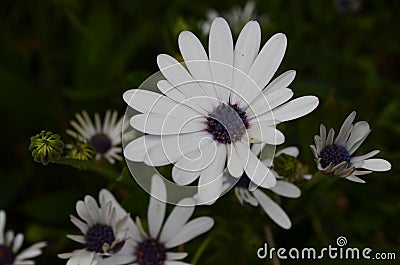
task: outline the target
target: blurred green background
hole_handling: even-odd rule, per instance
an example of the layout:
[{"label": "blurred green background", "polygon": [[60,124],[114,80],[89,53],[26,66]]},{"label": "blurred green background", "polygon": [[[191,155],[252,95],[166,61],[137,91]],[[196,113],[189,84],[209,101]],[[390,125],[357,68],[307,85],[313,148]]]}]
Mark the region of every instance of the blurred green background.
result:
[{"label": "blurred green background", "polygon": [[[58,133],[68,141],[65,131],[75,113],[85,109],[92,116],[95,111],[104,115],[106,109],[117,109],[121,114],[126,110],[121,94],[129,88],[136,87],[157,70],[156,57],[160,52],[178,55],[177,38],[180,31],[187,29],[196,33],[206,45],[207,40],[198,27],[199,21],[205,19],[207,10],[212,8],[222,13],[237,5],[243,6],[245,1],[121,1],[38,0],[34,1],[0,1],[0,30],[1,34],[0,67],[0,110],[3,114],[0,143],[1,156],[0,165],[0,209],[6,209],[8,217],[7,228],[26,233],[28,243],[46,239],[49,243],[43,255],[37,259],[38,264],[66,264],[55,255],[81,247],[64,237],[68,233],[78,233],[69,220],[69,214],[75,214],[75,202],[88,194],[96,197],[99,188],[109,187],[133,215],[146,216],[148,197],[128,176],[119,181],[112,181],[93,173],[59,165],[44,166],[34,163],[28,148],[30,137],[44,129]],[[376,173],[366,176],[367,184],[363,185],[344,181],[324,180],[302,194],[301,199],[285,199],[280,203],[292,219],[293,227],[287,231],[279,228],[259,210],[246,205],[240,206],[231,192],[211,207],[200,207],[195,213],[212,215],[216,220],[215,229],[184,246],[190,254],[186,261],[190,261],[203,246],[203,251],[197,264],[268,264],[268,260],[258,261],[255,251],[264,244],[266,224],[272,230],[276,246],[289,248],[310,246],[318,248],[333,244],[339,235],[347,236],[350,246],[370,247],[377,251],[395,252],[400,260],[400,180],[398,164],[400,157],[400,90],[399,86],[400,62],[400,1],[361,1],[357,8],[351,7],[353,1],[289,1],[255,1],[258,16],[263,14],[262,37],[263,43],[275,32],[284,32],[288,38],[287,52],[278,74],[290,69],[297,70],[297,77],[291,87],[297,95],[314,94],[320,98],[320,105],[312,114],[280,126],[287,136],[284,146],[297,145],[301,151],[300,160],[309,165],[311,174],[316,168],[309,148],[321,122],[337,131],[345,117],[353,110],[357,111],[356,120],[367,120],[372,128],[372,133],[358,152],[364,153],[376,149],[382,150],[378,156],[392,161],[392,171],[384,173]],[[122,171],[122,162],[113,167],[117,171]],[[310,261],[296,261],[297,264],[308,264]],[[282,265],[295,262],[281,261]]]}]

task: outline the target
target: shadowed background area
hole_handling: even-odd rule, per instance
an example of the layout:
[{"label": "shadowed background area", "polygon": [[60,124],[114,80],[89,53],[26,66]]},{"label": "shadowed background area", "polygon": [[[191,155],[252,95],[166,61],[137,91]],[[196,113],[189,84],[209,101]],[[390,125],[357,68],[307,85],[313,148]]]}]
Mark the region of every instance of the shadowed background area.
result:
[{"label": "shadowed background area", "polygon": [[[3,115],[0,143],[1,156],[0,165],[0,209],[6,210],[8,219],[7,228],[26,233],[27,243],[43,240],[50,242],[44,254],[37,259],[37,264],[66,264],[55,255],[81,247],[66,238],[65,234],[78,232],[69,221],[69,214],[75,214],[75,202],[88,194],[95,196],[100,188],[109,187],[133,215],[146,216],[148,196],[126,173],[118,180],[106,178],[91,172],[60,165],[43,166],[34,162],[28,149],[30,137],[45,129],[59,134],[67,143],[70,139],[65,132],[76,112],[87,110],[90,116],[99,111],[102,117],[107,109],[116,109],[122,115],[126,107],[121,94],[129,88],[137,87],[157,69],[156,56],[161,53],[168,53],[179,57],[177,38],[181,30],[192,30],[206,46],[207,40],[198,25],[211,7],[222,14],[236,5],[245,6],[244,1],[121,1],[38,0],[34,1],[1,1],[0,6],[1,49],[0,54],[0,110]],[[320,105],[311,115],[279,126],[286,136],[285,146],[295,145],[300,148],[300,160],[309,166],[310,174],[316,169],[310,147],[321,122],[337,131],[347,115],[353,110],[357,111],[356,121],[367,120],[373,131],[357,153],[363,153],[380,148],[379,156],[392,162],[392,170],[384,173],[374,173],[365,177],[365,185],[344,181],[327,179],[304,191],[300,199],[285,199],[280,202],[291,218],[294,227],[287,231],[278,227],[261,211],[248,205],[241,206],[231,192],[211,207],[199,207],[195,215],[209,215],[216,219],[215,229],[180,248],[190,253],[187,263],[194,257],[198,258],[197,264],[268,264],[268,260],[257,260],[256,251],[266,240],[266,231],[271,230],[277,247],[323,247],[334,243],[338,236],[345,236],[350,246],[370,247],[375,251],[395,252],[400,260],[400,180],[398,164],[400,157],[400,91],[399,86],[400,42],[400,1],[343,1],[272,1],[255,1],[257,18],[262,22],[262,43],[276,32],[284,32],[288,38],[287,52],[277,74],[293,68],[298,73],[291,87],[297,96],[311,94],[319,96]],[[120,162],[112,167],[120,173],[124,163]],[[281,264],[291,264],[295,261],[281,261]],[[306,260],[295,264],[308,264]]]}]

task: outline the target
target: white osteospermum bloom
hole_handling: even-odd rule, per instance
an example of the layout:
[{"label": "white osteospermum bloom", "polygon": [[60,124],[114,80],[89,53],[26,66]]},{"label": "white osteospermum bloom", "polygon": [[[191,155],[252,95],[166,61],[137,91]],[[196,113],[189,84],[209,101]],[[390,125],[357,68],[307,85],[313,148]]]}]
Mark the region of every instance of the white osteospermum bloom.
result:
[{"label": "white osteospermum bloom", "polygon": [[75,129],[75,131],[68,129],[66,131],[69,135],[81,141],[88,141],[93,147],[96,153],[96,160],[99,160],[104,157],[109,163],[115,164],[115,160],[122,160],[121,153],[122,149],[119,145],[121,144],[121,137],[123,116],[117,120],[118,116],[118,111],[112,111],[107,110],[102,124],[99,114],[95,112],[94,119],[94,124],[86,111],[82,111],[82,114],[76,113],[76,121],[74,120],[70,122],[71,126]]},{"label": "white osteospermum bloom", "polygon": [[[284,229],[288,229],[291,227],[291,223],[290,219],[283,209],[265,193],[259,188],[253,188],[256,186],[248,177],[245,172],[238,180],[228,174],[225,175],[224,184],[225,189],[228,189],[232,183],[235,183],[234,191],[236,196],[241,204],[245,202],[255,207],[256,208],[259,204],[264,211],[273,221]],[[269,190],[283,197],[292,198],[297,198],[301,196],[301,190],[296,185],[282,180],[277,180],[276,185]],[[254,147],[252,149],[255,155],[259,155],[261,149]],[[271,160],[267,159],[262,161],[266,166],[271,166]],[[276,154],[279,155],[289,150],[282,150]],[[273,172],[280,178],[280,177],[274,170]]]},{"label": "white osteospermum bloom", "polygon": [[36,263],[30,259],[38,256],[42,254],[42,250],[47,244],[46,242],[42,242],[36,243],[31,246],[20,252],[20,250],[24,240],[24,236],[21,232],[15,236],[13,231],[9,230],[5,233],[4,233],[6,222],[6,214],[4,210],[0,210],[0,265],[32,265]]},{"label": "white osteospermum bloom", "polygon": [[131,240],[127,240],[121,251],[131,259],[130,265],[156,265],[160,264],[169,265],[189,265],[189,264],[178,260],[184,259],[188,254],[184,252],[171,252],[167,250],[183,244],[204,233],[211,229],[214,224],[214,220],[209,217],[198,217],[189,221],[194,211],[194,200],[191,198],[182,199],[179,203],[172,211],[164,223],[167,196],[165,184],[159,175],[153,175],[151,182],[151,192],[152,196],[150,198],[147,215],[147,221],[149,230],[149,234],[145,232],[138,217],[135,223],[131,222],[130,235]]},{"label": "white osteospermum bloom", "polygon": [[78,201],[76,205],[76,210],[81,220],[72,215],[70,216],[71,222],[77,226],[83,235],[68,235],[67,237],[77,242],[84,244],[85,248],[73,251],[72,253],[59,254],[58,256],[63,259],[69,259],[67,265],[88,265],[125,264],[130,261],[127,257],[120,255],[120,251],[128,238],[128,231],[130,228],[130,216],[123,209],[108,190],[102,189],[99,193],[99,206],[93,197],[86,195],[83,201]]},{"label": "white osteospermum bloom", "polygon": [[314,136],[315,145],[310,145],[316,161],[319,170],[325,174],[345,178],[351,181],[362,183],[366,182],[358,177],[359,176],[369,174],[375,171],[386,171],[391,169],[391,164],[387,161],[383,159],[369,159],[376,155],[381,151],[375,150],[363,155],[357,156],[352,155],[360,147],[371,131],[368,122],[364,121],[360,121],[354,124],[353,124],[356,114],[354,110],[345,120],[341,127],[338,135],[334,138],[334,129],[330,128],[328,135],[326,135],[326,128],[322,123],[320,126],[320,135]]},{"label": "white osteospermum bloom", "polygon": [[227,168],[232,176],[238,178],[245,172],[255,185],[267,188],[273,187],[276,182],[274,175],[268,169],[250,150],[250,143],[266,143],[272,145],[282,144],[285,140],[283,134],[276,128],[276,124],[301,117],[309,113],[318,106],[318,98],[314,96],[305,96],[289,101],[294,93],[288,87],[295,77],[295,71],[288,71],[271,81],[284,56],[287,42],[284,34],[280,33],[271,37],[260,51],[261,29],[256,21],[249,21],[242,30],[234,47],[232,35],[227,22],[222,18],[216,18],[212,24],[209,36],[209,53],[207,54],[199,39],[192,32],[184,31],[179,36],[179,47],[185,62],[186,68],[170,55],[160,54],[157,59],[158,65],[166,80],[159,81],[157,85],[162,94],[140,89],[133,89],[124,93],[124,99],[129,106],[142,113],[131,118],[130,122],[132,127],[147,134],[129,143],[124,150],[124,155],[128,160],[145,163],[154,166],[160,166],[175,163],[172,173],[174,181],[180,185],[187,185],[199,178],[198,193],[200,202],[208,203],[216,200],[222,192],[222,172]]}]

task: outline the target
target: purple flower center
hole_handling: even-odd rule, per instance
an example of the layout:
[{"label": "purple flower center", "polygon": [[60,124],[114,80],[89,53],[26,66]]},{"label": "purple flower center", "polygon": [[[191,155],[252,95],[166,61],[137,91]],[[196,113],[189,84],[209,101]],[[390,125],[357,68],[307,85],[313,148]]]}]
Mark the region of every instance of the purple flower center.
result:
[{"label": "purple flower center", "polygon": [[15,256],[11,248],[2,244],[0,244],[0,265],[9,265],[13,264]]},{"label": "purple flower center", "polygon": [[206,129],[209,133],[213,135],[214,139],[224,144],[238,141],[246,133],[246,129],[250,126],[246,116],[246,112],[239,107],[238,104],[228,104],[222,103],[210,113],[207,119],[207,123]]},{"label": "purple flower center", "polygon": [[140,265],[163,265],[166,258],[166,249],[164,245],[157,240],[152,238],[147,238],[146,240],[140,243],[136,246],[136,255],[137,259],[136,262]]},{"label": "purple flower center", "polygon": [[321,151],[320,155],[321,159],[321,164],[324,168],[328,166],[332,163],[333,167],[339,164],[344,161],[346,161],[348,165],[348,166],[351,165],[350,161],[351,159],[350,155],[347,149],[342,146],[334,144],[332,145],[327,146]]},{"label": "purple flower center", "polygon": [[111,148],[112,144],[111,140],[110,139],[106,134],[100,133],[91,137],[90,141],[97,154],[104,154]]},{"label": "purple flower center", "polygon": [[86,234],[87,248],[88,251],[92,251],[98,253],[104,253],[103,246],[105,244],[109,244],[107,245],[111,246],[115,239],[114,233],[112,228],[110,226],[106,225],[98,224],[96,224],[90,228],[89,229]]}]

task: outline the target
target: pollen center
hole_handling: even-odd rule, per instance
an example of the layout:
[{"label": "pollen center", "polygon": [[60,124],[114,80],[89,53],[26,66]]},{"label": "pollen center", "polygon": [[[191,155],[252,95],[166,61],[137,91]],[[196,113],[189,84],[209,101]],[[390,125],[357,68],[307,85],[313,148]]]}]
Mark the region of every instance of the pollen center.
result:
[{"label": "pollen center", "polygon": [[86,234],[87,248],[88,251],[93,251],[97,253],[105,253],[103,247],[104,246],[106,245],[111,246],[115,239],[114,233],[112,228],[110,226],[106,225],[98,224],[96,224],[90,228]]},{"label": "pollen center", "polygon": [[91,137],[90,141],[97,154],[103,154],[107,152],[111,147],[112,143],[110,139],[106,134],[100,133]]},{"label": "pollen center", "polygon": [[346,161],[349,167],[351,158],[349,153],[347,149],[342,146],[334,144],[332,145],[326,146],[321,152],[320,157],[321,155],[321,164],[324,168],[328,166],[331,162],[334,167],[344,161]]},{"label": "pollen center", "polygon": [[8,265],[13,264],[14,260],[14,254],[11,248],[4,245],[0,244],[0,265]]},{"label": "pollen center", "polygon": [[164,245],[157,240],[151,238],[147,238],[146,240],[140,243],[136,246],[136,250],[137,262],[140,265],[150,265],[148,264],[155,265],[163,265],[166,258],[166,249]]},{"label": "pollen center", "polygon": [[246,132],[246,129],[250,126],[246,116],[246,112],[241,109],[237,104],[228,104],[222,103],[209,114],[207,118],[207,124],[206,129],[209,133],[213,135],[214,139],[224,144],[239,141]]}]

